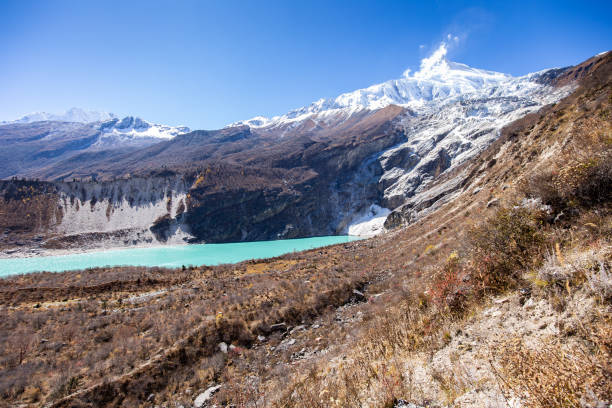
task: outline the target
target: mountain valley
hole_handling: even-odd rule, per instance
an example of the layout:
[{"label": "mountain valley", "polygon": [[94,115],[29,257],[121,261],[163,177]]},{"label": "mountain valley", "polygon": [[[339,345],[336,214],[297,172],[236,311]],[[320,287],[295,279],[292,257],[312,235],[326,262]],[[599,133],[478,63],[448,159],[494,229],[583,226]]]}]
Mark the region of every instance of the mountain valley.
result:
[{"label": "mountain valley", "polygon": [[[189,240],[268,238],[294,224],[297,236],[334,227],[340,231],[354,219],[376,230],[383,222],[386,231],[368,239],[239,264],[176,268],[113,267],[21,275],[0,280],[0,342],[0,406],[91,407],[201,407],[208,406],[267,407],[606,407],[612,400],[612,272],[612,138],[612,53],[603,53],[573,67],[537,74],[544,93],[531,101],[493,98],[489,108],[475,100],[449,102],[439,115],[421,116],[398,105],[355,114],[334,129],[281,135],[275,130],[240,124],[212,132],[194,131],[116,158],[117,168],[101,160],[95,166],[96,180],[62,180],[9,180],[2,183],[2,225],[10,225],[3,245],[10,249],[18,239],[27,247],[54,239],[61,248],[76,234],[78,246],[97,230],[110,234],[125,225],[151,234],[147,239],[171,242],[173,227]],[[467,115],[474,109],[479,112],[500,109],[494,118]],[[456,114],[457,129],[448,122]]]},{"label": "mountain valley", "polygon": [[[120,120],[109,114],[98,114],[95,118],[111,117],[108,121],[89,123],[46,121],[23,123],[27,119],[0,126],[0,140],[4,140],[4,178],[14,178],[1,184],[4,205],[26,218],[38,210],[30,206],[48,206],[44,220],[21,229],[6,223],[1,245],[13,249],[15,242],[40,251],[83,244],[105,247],[110,238],[117,245],[188,242],[233,242],[339,234],[356,231],[369,236],[418,217],[418,213],[455,192],[465,176],[454,171],[498,138],[502,127],[568,95],[576,85],[576,78],[569,78],[570,68],[548,70],[518,78],[447,61],[444,44],[432,56],[423,60],[419,72],[314,104],[271,119],[259,118],[236,123],[215,131],[192,131],[152,124],[130,116]],[[11,190],[28,188],[37,198],[27,202],[15,203]],[[451,173],[457,175],[439,191],[429,189],[434,181]],[[135,200],[132,192],[144,182],[152,192]],[[141,221],[121,226],[118,214],[131,214]],[[66,227],[64,214],[80,215],[74,225]],[[37,195],[37,191],[54,191],[54,195]],[[49,117],[33,114],[27,121]],[[86,117],[85,113],[73,112],[71,116]],[[393,214],[393,219],[385,219],[382,214]],[[181,211],[177,211],[176,202],[181,201]],[[417,208],[409,214],[407,208]]]}]

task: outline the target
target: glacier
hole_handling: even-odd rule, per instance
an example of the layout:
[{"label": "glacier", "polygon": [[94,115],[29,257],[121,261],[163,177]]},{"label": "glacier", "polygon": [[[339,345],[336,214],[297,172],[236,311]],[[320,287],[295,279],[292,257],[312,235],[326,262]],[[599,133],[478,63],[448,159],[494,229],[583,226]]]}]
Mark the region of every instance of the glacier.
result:
[{"label": "glacier", "polygon": [[367,237],[376,235],[384,231],[384,223],[387,217],[391,212],[389,209],[381,207],[375,204],[372,204],[363,215],[353,221],[348,227],[346,232],[352,236],[360,236]]},{"label": "glacier", "polygon": [[[379,200],[360,210],[348,215],[349,233],[364,234],[383,232],[381,212],[376,209],[394,209],[409,202],[416,203],[424,201],[433,182],[477,154],[498,138],[503,127],[548,104],[554,103],[570,93],[575,86],[555,87],[548,83],[558,69],[545,70],[517,77],[502,73],[474,68],[464,64],[450,61],[446,58],[448,51],[446,43],[441,43],[438,49],[422,61],[417,72],[404,71],[402,77],[327,99],[321,99],[307,106],[270,118],[260,116],[228,126],[247,125],[256,132],[283,137],[295,135],[303,129],[326,129],[333,134],[333,129],[353,117],[364,117],[391,105],[404,108],[404,113],[394,122],[394,128],[403,131],[405,141],[379,152],[374,159],[382,170],[370,182],[371,189],[380,192]],[[458,184],[451,181],[448,186]],[[347,215],[343,214],[340,218],[346,219]]]}]

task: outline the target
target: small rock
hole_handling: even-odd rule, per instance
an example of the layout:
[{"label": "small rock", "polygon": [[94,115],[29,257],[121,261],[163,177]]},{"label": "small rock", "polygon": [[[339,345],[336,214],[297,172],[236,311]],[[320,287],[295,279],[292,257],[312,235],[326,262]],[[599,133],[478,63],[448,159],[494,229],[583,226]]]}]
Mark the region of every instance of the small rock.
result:
[{"label": "small rock", "polygon": [[152,401],[155,395],[154,394],[150,394],[147,398],[148,403],[149,402]]},{"label": "small rock", "polygon": [[553,223],[557,223],[559,221],[564,219],[565,217],[565,215],[563,211],[562,210],[559,214],[558,213],[554,219]]},{"label": "small rock", "polygon": [[306,348],[302,348],[299,352],[293,353],[291,357],[292,360],[299,359],[304,357],[306,353]]},{"label": "small rock", "polygon": [[294,334],[292,333],[305,329],[305,326],[304,325],[300,325],[298,326],[297,326],[290,331],[290,334]]},{"label": "small rock", "polygon": [[499,206],[499,199],[495,198],[488,202],[486,206],[487,208]]},{"label": "small rock", "polygon": [[226,343],[224,342],[220,342],[218,346],[221,352],[225,354],[227,354],[228,350],[228,347]]},{"label": "small rock", "polygon": [[286,323],[278,323],[270,326],[270,330],[273,331],[287,330],[287,326]]},{"label": "small rock", "polygon": [[535,307],[535,303],[532,298],[530,298],[524,303],[523,307],[527,309],[531,309]]},{"label": "small rock", "polygon": [[314,329],[317,329],[321,326],[318,324],[313,324],[311,327]]},{"label": "small rock", "polygon": [[194,401],[194,407],[198,408],[202,408],[207,401],[211,398],[213,394],[219,390],[222,386],[223,385],[217,385],[209,388],[204,392],[198,395]]},{"label": "small rock", "polygon": [[294,339],[290,339],[286,344],[289,346],[293,345],[294,343],[295,345],[296,340]]},{"label": "small rock", "polygon": [[365,295],[363,293],[356,289],[355,288],[352,292],[354,296],[355,299],[360,302],[365,301],[366,299]]},{"label": "small rock", "polygon": [[397,400],[393,406],[393,408],[424,408],[423,406],[417,405],[413,403],[410,403],[404,400],[400,399],[401,400]]},{"label": "small rock", "polygon": [[262,342],[266,341],[266,337],[262,335],[258,335],[258,337],[257,335],[258,341]]}]

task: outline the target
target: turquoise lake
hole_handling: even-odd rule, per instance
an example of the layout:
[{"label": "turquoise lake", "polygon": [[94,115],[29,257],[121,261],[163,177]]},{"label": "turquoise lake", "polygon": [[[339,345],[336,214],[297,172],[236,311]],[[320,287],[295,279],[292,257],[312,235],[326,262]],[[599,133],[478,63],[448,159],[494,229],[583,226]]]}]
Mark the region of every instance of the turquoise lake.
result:
[{"label": "turquoise lake", "polygon": [[227,263],[237,263],[245,260],[269,258],[278,256],[296,251],[300,251],[357,240],[362,238],[351,236],[325,236],[309,238],[284,240],[216,244],[199,244],[143,248],[119,249],[64,255],[21,258],[0,258],[0,278],[12,275],[43,271],[56,272],[106,266],[144,266],[177,267],[194,265],[215,265]]}]

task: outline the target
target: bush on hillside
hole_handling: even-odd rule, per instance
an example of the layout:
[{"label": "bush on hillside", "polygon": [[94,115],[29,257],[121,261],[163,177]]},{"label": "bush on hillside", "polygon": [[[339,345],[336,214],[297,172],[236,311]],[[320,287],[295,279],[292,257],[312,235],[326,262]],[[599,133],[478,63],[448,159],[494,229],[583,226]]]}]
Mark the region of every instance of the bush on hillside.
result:
[{"label": "bush on hillside", "polygon": [[518,206],[507,208],[501,207],[493,217],[469,231],[469,235],[473,256],[472,260],[474,269],[472,274],[479,292],[495,292],[515,286],[522,273],[538,262],[544,241],[542,213]]},{"label": "bush on hillside", "polygon": [[543,203],[551,206],[556,213],[581,207],[588,208],[610,202],[612,198],[612,148],[612,137],[603,135],[592,135],[591,138],[577,138],[561,157],[545,170],[531,176],[523,182],[522,189],[527,196],[541,199]]}]

